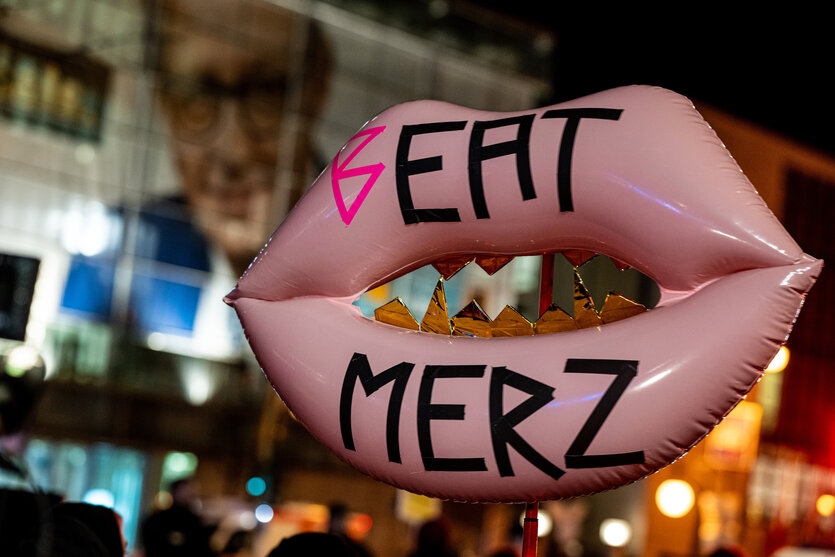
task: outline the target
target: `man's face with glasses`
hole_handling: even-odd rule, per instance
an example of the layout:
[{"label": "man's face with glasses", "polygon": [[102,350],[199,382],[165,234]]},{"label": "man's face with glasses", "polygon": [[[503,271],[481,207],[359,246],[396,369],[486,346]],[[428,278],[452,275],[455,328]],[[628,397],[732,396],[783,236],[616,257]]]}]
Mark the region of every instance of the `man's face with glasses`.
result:
[{"label": "man's face with glasses", "polygon": [[[298,34],[298,20],[288,13],[265,3],[180,0],[172,22],[163,34],[158,91],[163,113],[174,141],[175,158],[185,196],[201,228],[227,255],[235,270],[240,271],[249,263],[276,222],[271,216],[280,145],[284,116],[290,68],[293,64],[291,49],[294,34]],[[294,149],[309,150],[306,137]],[[200,19],[187,18],[196,13]]]}]

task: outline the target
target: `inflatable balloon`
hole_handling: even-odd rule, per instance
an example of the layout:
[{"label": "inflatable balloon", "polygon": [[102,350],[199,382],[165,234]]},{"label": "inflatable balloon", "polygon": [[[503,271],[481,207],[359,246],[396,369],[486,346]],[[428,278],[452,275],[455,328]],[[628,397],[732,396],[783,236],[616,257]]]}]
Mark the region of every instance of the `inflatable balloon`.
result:
[{"label": "inflatable balloon", "polygon": [[[712,429],[745,396],[788,335],[805,297],[823,264],[803,252],[774,217],[708,125],[685,97],[664,89],[636,86],[616,89],[542,109],[512,113],[490,113],[432,101],[411,102],[390,108],[367,123],[341,150],[276,232],[225,301],[235,308],[258,361],[281,398],[313,435],[359,471],[409,491],[459,501],[523,502],[577,496],[614,488],[641,478],[678,459]],[[434,333],[405,318],[400,327],[366,318],[351,304],[361,293],[423,265],[457,258],[504,261],[516,255],[597,252],[634,267],[657,281],[663,296],[655,309],[618,321],[594,313],[591,327],[557,334],[530,334],[501,338],[508,331],[488,319],[488,339],[456,334],[449,325]]]}]

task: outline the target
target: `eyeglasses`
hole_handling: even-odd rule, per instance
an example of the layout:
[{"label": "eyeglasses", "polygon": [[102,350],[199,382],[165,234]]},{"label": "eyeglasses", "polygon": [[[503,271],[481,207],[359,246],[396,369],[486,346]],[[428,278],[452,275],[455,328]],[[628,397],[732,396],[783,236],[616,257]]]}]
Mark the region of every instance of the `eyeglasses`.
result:
[{"label": "eyeglasses", "polygon": [[174,134],[183,139],[201,143],[210,141],[219,133],[224,104],[235,103],[240,126],[249,138],[258,141],[275,139],[279,134],[286,84],[284,78],[258,79],[246,79],[231,85],[222,83],[210,77],[192,79],[176,76],[167,76],[160,80],[161,95],[172,113]]}]

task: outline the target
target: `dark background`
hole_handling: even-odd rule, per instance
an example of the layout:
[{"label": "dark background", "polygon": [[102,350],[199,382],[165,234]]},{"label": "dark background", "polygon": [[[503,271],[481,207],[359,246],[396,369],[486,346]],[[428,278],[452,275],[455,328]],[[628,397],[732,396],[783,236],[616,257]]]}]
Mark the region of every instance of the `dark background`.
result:
[{"label": "dark background", "polygon": [[835,92],[832,81],[835,49],[835,25],[830,25],[831,18],[813,10],[802,11],[790,4],[780,4],[780,12],[767,13],[759,6],[742,13],[734,13],[728,4],[714,8],[706,4],[688,4],[675,15],[665,3],[656,11],[612,13],[610,7],[595,3],[594,9],[578,11],[554,7],[555,2],[522,0],[482,0],[476,3],[499,14],[555,31],[557,39],[553,68],[555,103],[620,85],[643,84],[665,86],[698,101],[713,105],[834,156]]}]

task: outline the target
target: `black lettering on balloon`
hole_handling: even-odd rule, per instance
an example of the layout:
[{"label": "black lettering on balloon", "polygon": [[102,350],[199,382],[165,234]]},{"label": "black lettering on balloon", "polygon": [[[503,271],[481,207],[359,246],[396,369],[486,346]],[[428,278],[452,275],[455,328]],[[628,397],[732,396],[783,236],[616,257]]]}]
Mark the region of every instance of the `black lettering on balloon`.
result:
[{"label": "black lettering on balloon", "polygon": [[449,208],[415,209],[410,189],[409,176],[442,170],[442,159],[440,155],[418,159],[410,160],[409,153],[412,137],[418,135],[462,130],[466,127],[467,121],[451,121],[445,122],[430,123],[411,125],[404,125],[401,131],[397,148],[395,162],[395,170],[396,186],[400,208],[405,225],[423,222],[457,222],[461,220],[457,208]]},{"label": "black lettering on balloon", "polygon": [[465,405],[453,404],[431,404],[431,398],[435,380],[446,378],[482,378],[485,370],[485,365],[427,365],[424,370],[419,389],[417,405],[417,422],[418,442],[425,470],[430,471],[487,471],[484,458],[465,458],[435,457],[432,445],[430,424],[432,420],[465,420]]},{"label": "black lettering on balloon", "polygon": [[358,378],[367,398],[388,383],[394,381],[389,400],[386,423],[386,437],[388,457],[390,462],[401,463],[399,440],[400,413],[404,394],[407,382],[414,367],[412,363],[402,362],[376,375],[373,374],[366,355],[359,353],[354,353],[348,366],[343,383],[340,400],[340,425],[343,443],[346,449],[355,451],[352,429],[352,405],[355,386]]},{"label": "black lettering on balloon", "polygon": [[[515,155],[518,180],[523,200],[535,199],[536,195],[531,175],[529,145],[532,126],[535,115],[531,114],[488,121],[475,121],[470,138],[468,163],[470,190],[474,209],[477,219],[485,219],[490,217],[486,204],[482,174],[482,162],[489,159],[510,155]],[[489,145],[483,145],[486,130],[507,126],[518,125],[517,139]]]},{"label": "black lettering on balloon", "polygon": [[[512,446],[517,452],[532,464],[557,481],[565,472],[545,458],[517,433],[514,428],[538,410],[553,400],[554,388],[504,367],[493,367],[490,385],[489,408],[492,444],[500,475],[504,477],[514,475],[508,452],[508,445]],[[529,398],[506,413],[503,412],[503,397],[505,385],[530,394]]]},{"label": "black lettering on balloon", "polygon": [[567,359],[564,372],[571,373],[610,374],[616,376],[596,406],[565,454],[565,463],[567,468],[593,468],[645,463],[644,451],[596,455],[585,454],[593,440],[617,402],[636,375],[639,362],[630,360],[582,359]]},{"label": "black lettering on balloon", "polygon": [[595,108],[576,108],[574,109],[555,109],[546,111],[541,118],[567,118],[560,145],[557,169],[558,197],[560,212],[570,212],[574,210],[572,194],[571,173],[571,164],[575,140],[581,118],[612,120],[618,120],[623,110],[619,109]]}]

